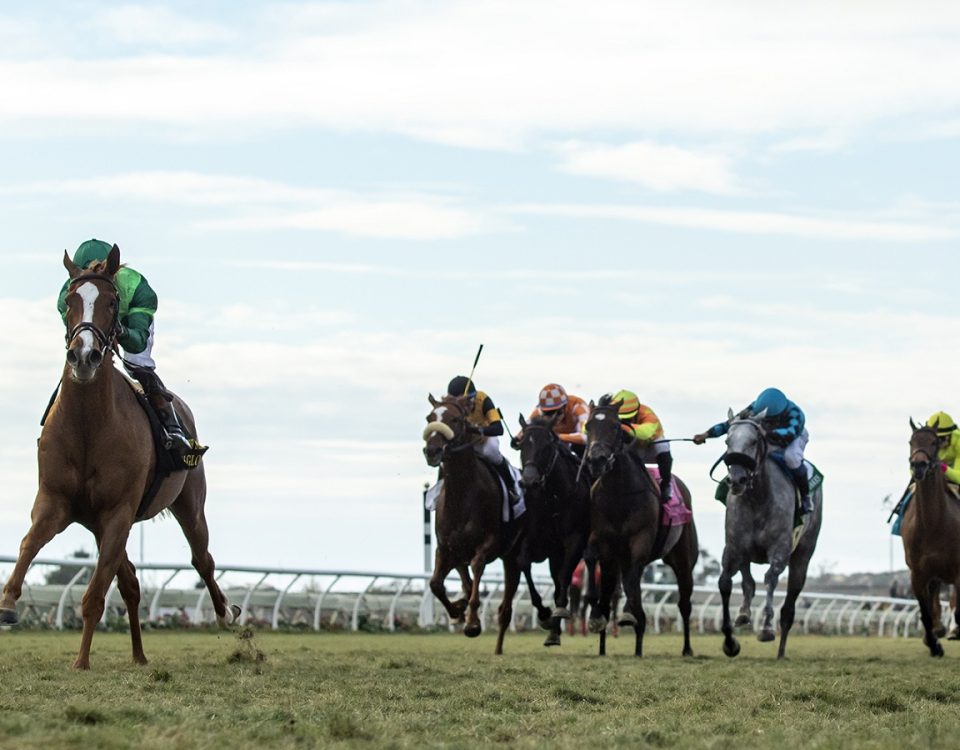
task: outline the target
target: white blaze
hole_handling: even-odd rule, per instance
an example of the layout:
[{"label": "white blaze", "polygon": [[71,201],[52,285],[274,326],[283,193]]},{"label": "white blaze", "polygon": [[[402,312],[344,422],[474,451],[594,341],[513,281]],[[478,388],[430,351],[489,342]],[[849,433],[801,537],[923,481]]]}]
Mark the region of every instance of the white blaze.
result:
[{"label": "white blaze", "polygon": [[[91,282],[84,282],[76,291],[83,301],[83,313],[82,322],[92,323],[94,314],[95,303],[99,295],[99,291],[96,285]],[[79,336],[83,344],[80,354],[85,354],[94,346],[94,337],[92,332],[88,330],[80,331]]]}]

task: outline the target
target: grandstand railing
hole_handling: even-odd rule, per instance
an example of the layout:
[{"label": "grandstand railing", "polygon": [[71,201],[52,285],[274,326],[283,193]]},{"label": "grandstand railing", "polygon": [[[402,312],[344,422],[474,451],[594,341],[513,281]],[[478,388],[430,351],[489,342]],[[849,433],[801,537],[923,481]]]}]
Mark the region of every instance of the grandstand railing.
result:
[{"label": "grandstand railing", "polygon": [[[218,565],[218,580],[229,600],[241,607],[241,623],[280,629],[327,630],[331,629],[362,630],[451,629],[455,626],[429,590],[429,575],[389,572]],[[922,632],[916,600],[804,591],[798,600],[794,631],[811,633],[908,637]],[[24,623],[61,629],[80,624],[80,603],[85,587],[82,581],[92,570],[95,559],[35,559],[24,585],[18,609]],[[159,627],[207,626],[216,620],[205,586],[186,588],[171,585],[179,577],[191,576],[200,583],[191,565],[171,563],[142,563],[137,566],[141,583],[141,621]],[[643,583],[643,595],[649,630],[655,633],[681,629],[675,584]],[[691,622],[695,633],[719,632],[723,616],[716,585],[695,586]],[[493,627],[504,581],[499,576],[484,576],[480,617],[484,628]],[[512,630],[536,628],[536,617],[526,587],[521,587],[515,600]],[[124,627],[125,609],[114,582],[108,591],[102,625]],[[48,584],[32,582],[57,568],[78,569],[67,584]],[[535,584],[546,602],[552,601],[553,585],[547,577],[535,577]],[[753,602],[754,629],[760,626],[764,597],[758,593]],[[448,579],[450,595],[459,595],[459,578]],[[737,590],[731,598],[732,613],[740,607],[741,596]],[[785,591],[777,590],[773,607],[779,611]],[[944,624],[952,619],[948,603],[943,602]],[[16,563],[16,557],[0,556],[0,565]],[[6,571],[0,568],[0,580],[5,581]]]}]

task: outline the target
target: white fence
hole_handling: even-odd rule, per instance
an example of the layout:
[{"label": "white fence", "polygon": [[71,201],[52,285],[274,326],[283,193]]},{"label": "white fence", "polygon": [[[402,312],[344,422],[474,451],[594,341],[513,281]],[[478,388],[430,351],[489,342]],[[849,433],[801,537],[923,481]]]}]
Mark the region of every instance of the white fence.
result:
[{"label": "white fence", "polygon": [[[241,621],[266,627],[311,630],[334,629],[395,631],[408,629],[453,627],[428,588],[428,574],[358,571],[273,568],[218,565],[218,580],[229,600],[242,608]],[[911,599],[804,592],[798,601],[794,632],[905,637],[921,633],[917,602]],[[174,579],[190,576],[200,583],[191,565],[144,563],[138,566],[141,588],[141,620],[156,626],[202,626],[214,623],[215,616],[205,587],[173,587]],[[18,609],[22,622],[60,629],[77,626],[84,581],[96,562],[89,559],[36,559],[26,580],[31,581],[57,568],[79,569],[67,584],[25,583]],[[673,584],[644,583],[643,590],[649,629],[656,633],[681,628]],[[719,632],[722,616],[719,594],[715,586],[696,586],[694,593],[692,623],[695,633]],[[502,578],[484,576],[480,617],[485,629],[494,624],[502,588]],[[513,630],[535,628],[536,617],[526,587],[522,586],[514,602]],[[103,621],[105,626],[124,620],[124,606],[114,583],[108,592]],[[534,579],[546,604],[552,604],[553,584],[547,577]],[[763,597],[758,593],[753,606],[754,628],[759,627]],[[733,614],[740,607],[740,594],[736,589],[730,601]],[[448,593],[459,591],[459,578],[448,579]],[[944,601],[944,621],[949,627],[951,612]],[[16,558],[0,556],[0,565],[15,563]],[[779,590],[774,605],[778,611],[784,592]]]}]

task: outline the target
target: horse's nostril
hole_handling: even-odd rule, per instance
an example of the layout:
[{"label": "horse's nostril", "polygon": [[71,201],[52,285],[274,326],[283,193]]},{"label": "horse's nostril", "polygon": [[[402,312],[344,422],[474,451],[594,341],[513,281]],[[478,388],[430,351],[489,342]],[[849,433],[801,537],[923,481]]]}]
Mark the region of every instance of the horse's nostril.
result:
[{"label": "horse's nostril", "polygon": [[67,352],[66,358],[68,363],[72,366],[76,366],[78,363],[78,357],[75,350],[71,349]]},{"label": "horse's nostril", "polygon": [[90,355],[90,362],[91,366],[96,367],[102,362],[103,356],[100,351],[94,350]]}]

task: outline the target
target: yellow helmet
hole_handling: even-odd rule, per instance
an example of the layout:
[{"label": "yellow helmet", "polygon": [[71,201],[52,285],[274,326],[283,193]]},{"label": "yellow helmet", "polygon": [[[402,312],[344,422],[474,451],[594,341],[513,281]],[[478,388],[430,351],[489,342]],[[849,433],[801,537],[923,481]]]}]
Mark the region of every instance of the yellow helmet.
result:
[{"label": "yellow helmet", "polygon": [[618,414],[620,421],[625,421],[633,418],[638,413],[640,405],[639,399],[634,392],[627,390],[619,390],[613,397],[612,402],[622,402],[619,408]]},{"label": "yellow helmet", "polygon": [[950,436],[952,432],[956,430],[957,426],[952,418],[944,412],[940,411],[932,415],[927,421],[927,426],[935,429],[939,437],[944,438]]}]

